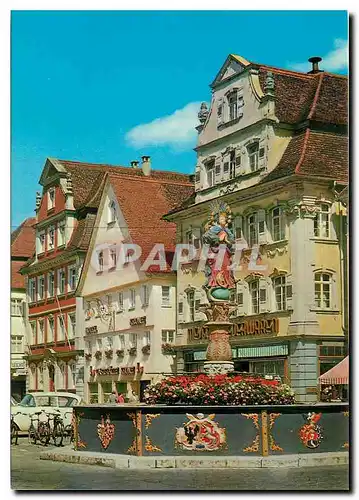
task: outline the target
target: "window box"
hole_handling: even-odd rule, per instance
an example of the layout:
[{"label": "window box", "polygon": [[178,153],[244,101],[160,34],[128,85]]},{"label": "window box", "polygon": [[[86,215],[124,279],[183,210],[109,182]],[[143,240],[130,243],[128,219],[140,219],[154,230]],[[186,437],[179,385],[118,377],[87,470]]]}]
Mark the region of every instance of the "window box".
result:
[{"label": "window box", "polygon": [[152,347],[148,344],[142,347],[142,353],[145,354],[149,354],[150,352],[150,348]]},{"label": "window box", "polygon": [[137,353],[137,349],[136,347],[132,347],[128,349],[128,354],[129,352],[130,356],[135,356]]},{"label": "window box", "polygon": [[105,355],[107,359],[112,359],[113,357],[113,350],[111,349],[109,350],[105,350]]},{"label": "window box", "polygon": [[95,354],[95,358],[97,359],[101,359],[102,357],[102,352],[100,351],[96,351]]},{"label": "window box", "polygon": [[163,343],[162,346],[162,350],[163,354],[168,354],[173,355],[175,354],[175,350],[172,344],[167,343]]},{"label": "window box", "polygon": [[85,359],[87,360],[91,360],[92,358],[92,353],[85,353]]},{"label": "window box", "polygon": [[117,348],[116,353],[118,357],[123,357],[124,355],[124,349],[118,349]]}]

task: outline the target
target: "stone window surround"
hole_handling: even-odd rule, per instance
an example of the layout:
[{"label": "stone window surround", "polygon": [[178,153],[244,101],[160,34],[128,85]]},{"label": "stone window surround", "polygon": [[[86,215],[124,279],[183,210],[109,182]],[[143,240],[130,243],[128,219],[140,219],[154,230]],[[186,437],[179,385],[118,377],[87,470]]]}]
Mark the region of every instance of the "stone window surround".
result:
[{"label": "stone window surround", "polygon": [[310,310],[317,313],[330,314],[339,314],[340,310],[336,303],[337,291],[333,288],[337,286],[336,278],[336,274],[337,274],[335,270],[330,268],[318,267],[313,270],[313,283],[315,287],[315,274],[326,274],[330,275],[329,287],[330,293],[330,306],[328,307],[316,306],[315,303],[310,307]]}]

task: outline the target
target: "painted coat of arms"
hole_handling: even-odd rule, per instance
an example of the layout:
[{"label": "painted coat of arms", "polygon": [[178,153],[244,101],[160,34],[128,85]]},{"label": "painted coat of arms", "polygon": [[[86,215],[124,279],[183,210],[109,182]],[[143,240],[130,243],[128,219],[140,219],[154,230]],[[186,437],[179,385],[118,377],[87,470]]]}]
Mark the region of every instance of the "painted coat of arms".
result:
[{"label": "painted coat of arms", "polygon": [[100,440],[103,448],[107,449],[114,436],[115,430],[115,425],[111,423],[109,415],[107,415],[105,420],[103,416],[101,417],[102,421],[101,424],[97,424],[97,433]]},{"label": "painted coat of arms", "polygon": [[307,448],[314,449],[318,447],[323,438],[321,426],[318,423],[322,415],[321,413],[309,412],[306,417],[307,423],[302,426],[299,431],[299,437],[302,442]]},{"label": "painted coat of arms", "polygon": [[212,414],[206,417],[201,412],[196,415],[186,414],[189,421],[184,424],[183,427],[177,428],[175,439],[177,447],[188,450],[207,451],[213,451],[223,448],[226,444],[226,436],[225,429],[219,427],[217,423],[213,420],[216,414]]}]

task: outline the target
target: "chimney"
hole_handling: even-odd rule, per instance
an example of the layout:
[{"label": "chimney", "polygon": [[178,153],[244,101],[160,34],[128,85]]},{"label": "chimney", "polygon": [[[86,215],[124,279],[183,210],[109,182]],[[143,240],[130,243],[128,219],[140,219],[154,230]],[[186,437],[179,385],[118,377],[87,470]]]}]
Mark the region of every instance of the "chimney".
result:
[{"label": "chimney", "polygon": [[150,156],[142,156],[142,171],[145,176],[150,176],[151,172],[151,161]]},{"label": "chimney", "polygon": [[323,72],[323,70],[319,70],[319,65],[318,63],[323,60],[322,59],[321,57],[316,57],[316,56],[308,59],[308,62],[312,63],[312,70],[307,73],[310,74],[316,74],[320,72]]},{"label": "chimney", "polygon": [[138,168],[139,164],[139,161],[135,160],[134,160],[130,162],[130,166],[133,168]]}]

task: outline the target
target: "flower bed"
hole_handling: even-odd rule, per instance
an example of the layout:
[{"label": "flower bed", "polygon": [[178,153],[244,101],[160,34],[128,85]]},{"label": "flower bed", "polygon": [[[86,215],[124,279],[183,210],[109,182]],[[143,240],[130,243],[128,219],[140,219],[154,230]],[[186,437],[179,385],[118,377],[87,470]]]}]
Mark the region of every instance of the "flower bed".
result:
[{"label": "flower bed", "polygon": [[268,380],[261,377],[242,375],[222,375],[210,376],[201,374],[196,376],[180,376],[168,377],[157,383],[147,387],[145,391],[145,401],[149,404],[185,404],[200,405],[204,404],[219,405],[253,405],[294,404],[294,393],[290,387],[276,380]]}]

